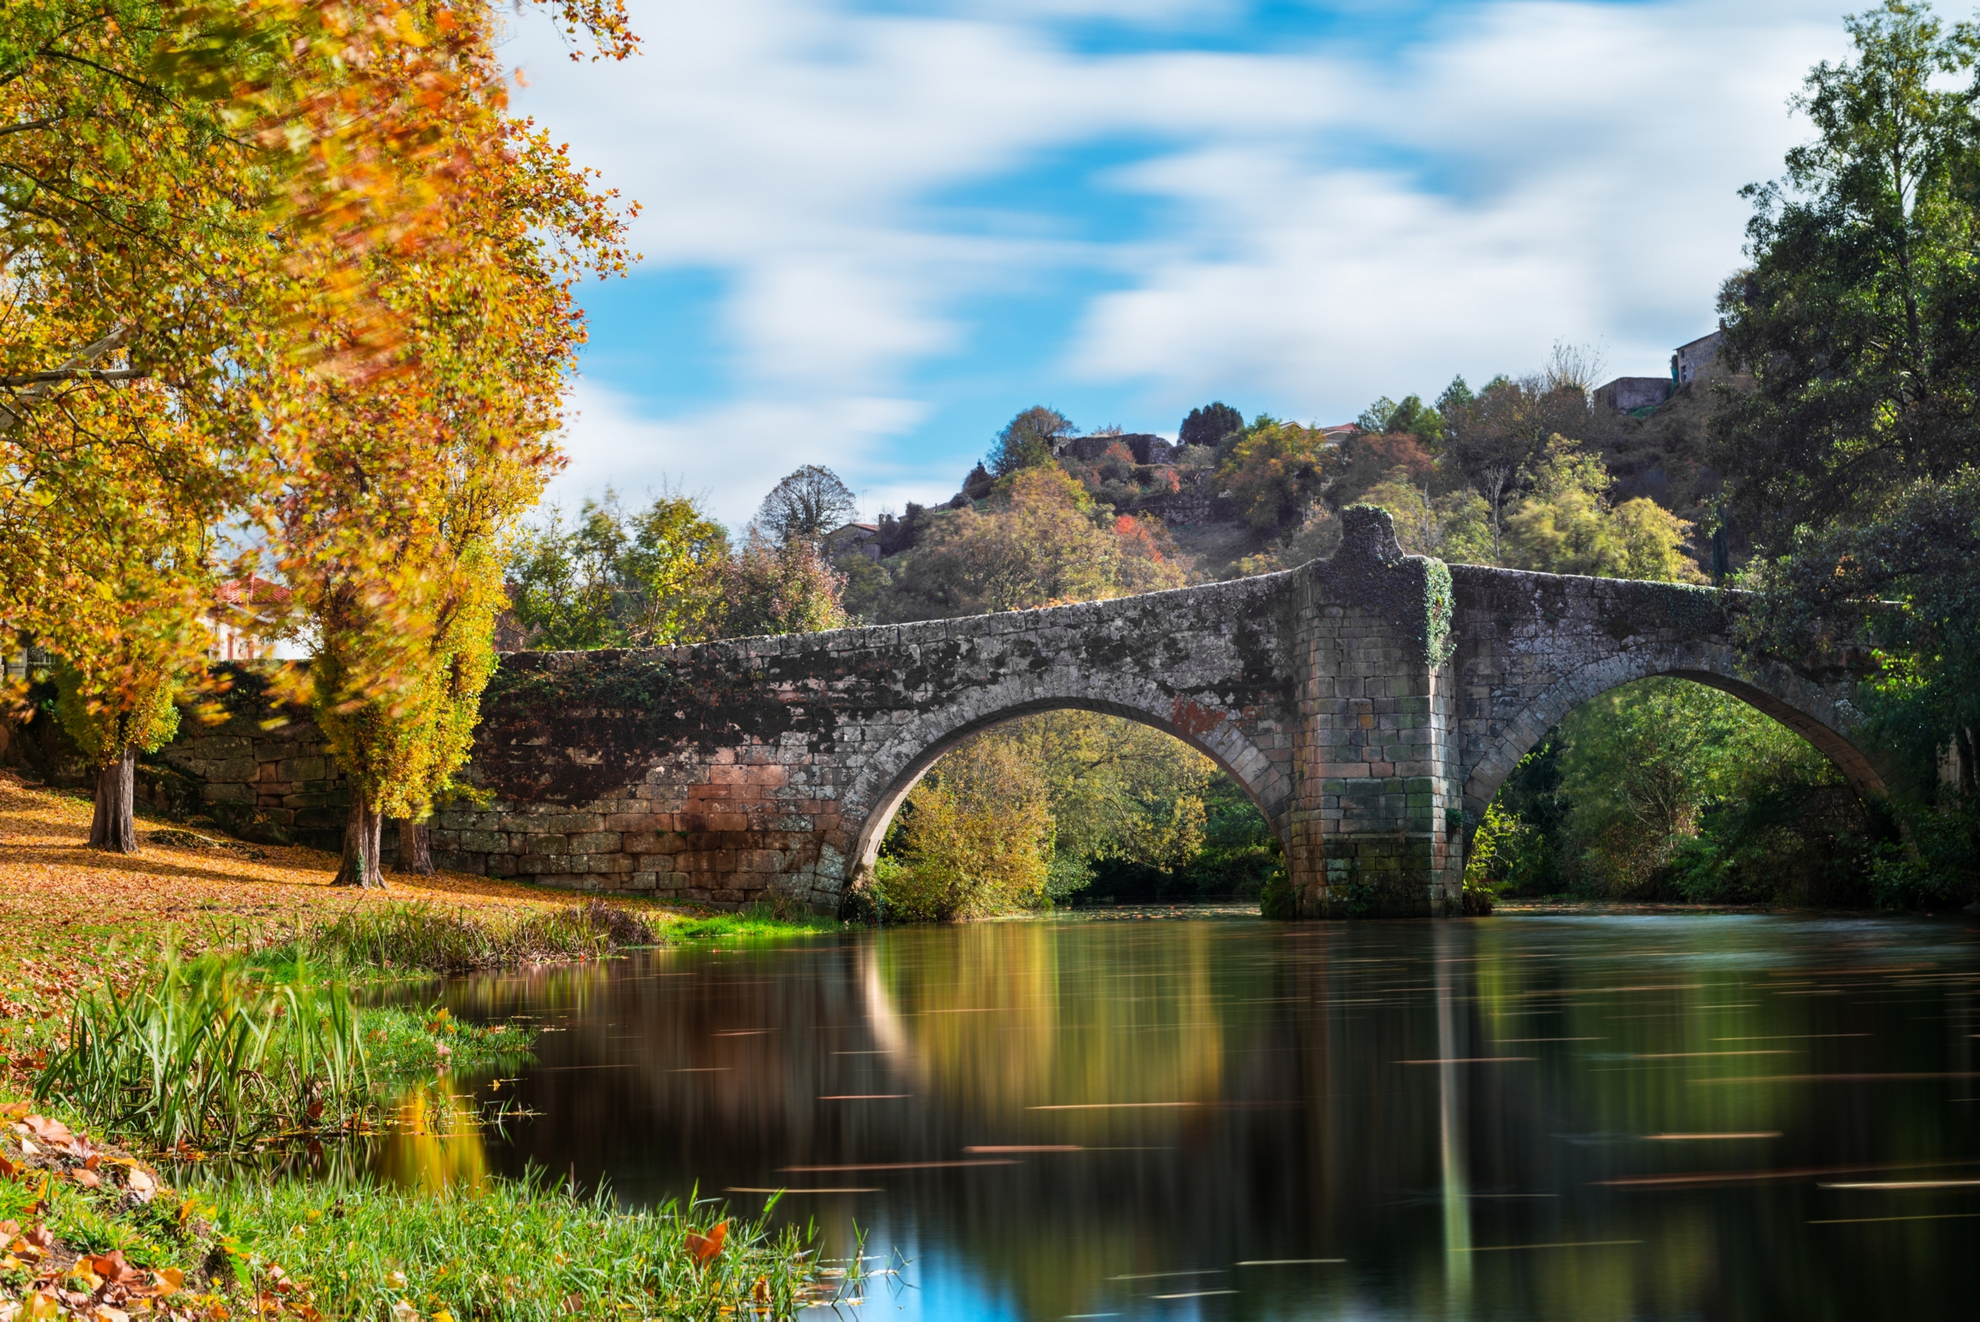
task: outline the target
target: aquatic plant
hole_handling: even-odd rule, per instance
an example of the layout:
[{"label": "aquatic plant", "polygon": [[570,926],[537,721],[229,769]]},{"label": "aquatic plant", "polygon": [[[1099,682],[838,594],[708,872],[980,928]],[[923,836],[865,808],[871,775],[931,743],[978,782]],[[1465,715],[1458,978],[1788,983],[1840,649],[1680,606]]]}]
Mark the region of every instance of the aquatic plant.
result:
[{"label": "aquatic plant", "polygon": [[233,1148],[280,1133],[340,1126],[360,1116],[370,1105],[371,1083],[360,1019],[345,982],[301,964],[280,981],[261,977],[241,956],[210,953],[189,961],[167,951],[155,978],[126,992],[110,986],[78,996],[72,1008],[67,1045],[51,1058],[36,1080],[36,1100],[59,1099],[106,1128],[153,1147]]}]

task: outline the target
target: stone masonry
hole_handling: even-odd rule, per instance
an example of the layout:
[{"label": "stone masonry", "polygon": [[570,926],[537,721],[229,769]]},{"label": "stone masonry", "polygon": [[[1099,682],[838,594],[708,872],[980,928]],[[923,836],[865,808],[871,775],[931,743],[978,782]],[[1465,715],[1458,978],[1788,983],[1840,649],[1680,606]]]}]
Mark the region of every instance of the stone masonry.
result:
[{"label": "stone masonry", "polygon": [[[1738,596],[1701,588],[1452,566],[1400,553],[1388,514],[1358,506],[1343,512],[1344,542],[1335,557],[1282,573],[1135,597],[987,616],[647,650],[507,655],[489,688],[470,770],[480,804],[448,807],[433,818],[433,850],[439,866],[580,890],[624,891],[731,906],[780,895],[822,910],[835,910],[868,873],[894,811],[934,760],[971,734],[1026,713],[1072,707],[1127,717],[1169,732],[1212,758],[1246,789],[1281,840],[1303,916],[1442,915],[1457,906],[1468,836],[1508,771],[1572,707],[1614,686],[1658,673],[1690,678],[1736,694],[1810,738],[1867,794],[1884,789],[1876,763],[1848,739],[1857,721],[1847,677],[1741,655],[1733,639]],[[171,765],[207,764],[205,797],[238,800],[312,830],[337,796],[294,723],[198,757],[166,749]]]}]

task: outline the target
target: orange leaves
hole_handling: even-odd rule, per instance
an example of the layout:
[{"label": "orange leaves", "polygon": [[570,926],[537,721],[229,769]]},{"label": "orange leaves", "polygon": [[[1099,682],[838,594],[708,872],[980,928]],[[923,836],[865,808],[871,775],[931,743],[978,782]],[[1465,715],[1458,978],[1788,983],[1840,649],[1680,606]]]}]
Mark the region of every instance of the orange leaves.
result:
[{"label": "orange leaves", "polygon": [[722,1252],[730,1223],[726,1219],[715,1224],[705,1235],[690,1230],[685,1236],[685,1243],[696,1264],[705,1265]]}]

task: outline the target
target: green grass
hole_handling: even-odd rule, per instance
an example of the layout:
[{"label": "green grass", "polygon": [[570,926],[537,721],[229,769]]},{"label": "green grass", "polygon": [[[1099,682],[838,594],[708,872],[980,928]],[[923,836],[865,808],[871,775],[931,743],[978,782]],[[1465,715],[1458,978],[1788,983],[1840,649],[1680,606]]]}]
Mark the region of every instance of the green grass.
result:
[{"label": "green grass", "polygon": [[128,1142],[156,1152],[187,1145],[202,1150],[233,1150],[287,1136],[360,1127],[379,1120],[402,1078],[519,1060],[527,1054],[534,1032],[517,1024],[465,1025],[440,1006],[356,1004],[345,979],[289,954],[276,961],[212,952],[186,962],[167,955],[155,977],[125,994],[108,988],[79,996],[72,1011],[68,1042],[36,1077],[36,1100],[56,1100]]},{"label": "green grass", "polygon": [[210,953],[187,962],[167,953],[155,978],[125,993],[109,987],[78,996],[71,1012],[68,1044],[48,1061],[35,1082],[36,1100],[59,1099],[101,1126],[157,1149],[235,1147],[287,1131],[336,1127],[357,1122],[375,1105],[358,1011],[343,980],[322,978],[305,966],[284,981],[260,978],[242,957]]},{"label": "green grass", "polygon": [[731,938],[783,938],[841,931],[841,923],[829,916],[801,913],[760,902],[745,909],[676,919],[659,930],[669,941],[695,941]]},{"label": "green grass", "polygon": [[709,1230],[726,1216],[710,1203],[668,1204],[648,1212],[622,1212],[603,1189],[590,1197],[574,1195],[541,1175],[432,1192],[397,1191],[359,1183],[245,1180],[220,1182],[199,1192],[213,1201],[216,1222],[246,1284],[275,1264],[304,1287],[317,1308],[331,1318],[389,1320],[402,1301],[422,1316],[533,1322],[537,1319],[620,1316],[713,1319],[761,1300],[776,1317],[789,1317],[810,1273],[807,1238],[792,1229],[773,1235],[766,1221],[729,1220],[725,1247],[705,1264],[697,1262],[686,1236]]},{"label": "green grass", "polygon": [[[101,1187],[85,1187],[65,1173],[81,1163],[49,1151],[28,1158],[8,1134],[5,1154],[24,1170],[0,1184],[0,1218],[50,1231],[62,1256],[119,1252],[138,1269],[182,1272],[186,1292],[172,1298],[176,1316],[399,1321],[409,1307],[420,1317],[530,1322],[565,1317],[788,1318],[804,1300],[829,1300],[837,1291],[821,1283],[808,1232],[770,1230],[767,1212],[755,1222],[734,1219],[713,1202],[670,1203],[649,1211],[623,1212],[606,1191],[576,1196],[540,1172],[519,1180],[490,1179],[440,1190],[392,1189],[351,1177],[310,1180],[271,1176],[250,1165],[187,1170],[185,1179],[143,1199],[132,1196],[122,1167],[106,1163]],[[0,1268],[0,1300],[26,1301],[43,1267],[9,1258]],[[727,1220],[726,1241],[718,1253],[699,1256],[689,1238]],[[24,1316],[68,1316],[49,1299]]]}]

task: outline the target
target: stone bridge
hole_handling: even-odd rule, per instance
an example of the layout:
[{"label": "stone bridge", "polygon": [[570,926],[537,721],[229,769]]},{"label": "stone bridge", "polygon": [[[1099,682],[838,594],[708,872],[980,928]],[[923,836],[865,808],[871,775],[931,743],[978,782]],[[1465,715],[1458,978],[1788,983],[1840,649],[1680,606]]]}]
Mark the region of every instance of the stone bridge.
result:
[{"label": "stone bridge", "polygon": [[1646,675],[1680,675],[1734,694],[1810,739],[1866,794],[1884,789],[1876,763],[1850,742],[1849,679],[1742,656],[1731,634],[1737,596],[1697,587],[1453,566],[1400,553],[1388,514],[1359,506],[1344,512],[1345,540],[1335,557],[1282,573],[1134,597],[995,615],[637,651],[507,655],[488,694],[470,775],[488,792],[487,806],[443,811],[434,819],[433,850],[441,866],[568,887],[737,904],[779,894],[831,911],[869,870],[894,811],[934,760],[969,735],[1026,713],[1073,707],[1143,721],[1206,753],[1246,789],[1282,842],[1302,914],[1446,914],[1457,904],[1468,837],[1506,774],[1576,704]]}]

